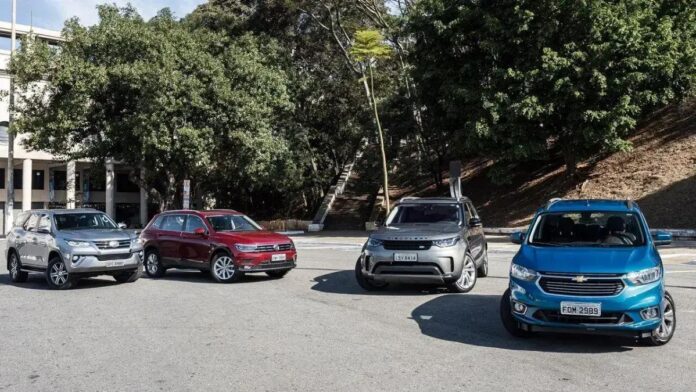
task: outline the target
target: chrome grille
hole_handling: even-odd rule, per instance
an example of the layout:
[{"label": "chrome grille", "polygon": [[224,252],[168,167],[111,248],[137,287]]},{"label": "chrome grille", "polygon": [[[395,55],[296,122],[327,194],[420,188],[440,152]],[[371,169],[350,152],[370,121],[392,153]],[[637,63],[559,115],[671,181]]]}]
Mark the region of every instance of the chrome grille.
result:
[{"label": "chrome grille", "polygon": [[292,248],[292,244],[290,243],[287,243],[283,244],[277,244],[278,248],[276,249],[276,245],[275,244],[265,245],[257,245],[256,248],[256,252],[263,252],[284,251],[291,250]]},{"label": "chrome grille", "polygon": [[575,281],[575,276],[562,277],[552,276],[554,277],[544,276],[539,281],[540,287],[546,292],[551,294],[575,296],[613,296],[619,294],[624,288],[624,284],[622,280],[618,278],[611,278],[583,277],[584,281]]},{"label": "chrome grille", "polygon": [[111,247],[109,243],[113,240],[109,240],[105,241],[95,241],[94,244],[100,249],[117,249],[130,248],[131,241],[129,240],[118,240],[118,246],[116,247]]},{"label": "chrome grille", "polygon": [[383,246],[386,250],[410,250],[414,251],[421,250],[428,250],[432,245],[432,241],[409,241],[387,240],[389,241],[384,241]]}]

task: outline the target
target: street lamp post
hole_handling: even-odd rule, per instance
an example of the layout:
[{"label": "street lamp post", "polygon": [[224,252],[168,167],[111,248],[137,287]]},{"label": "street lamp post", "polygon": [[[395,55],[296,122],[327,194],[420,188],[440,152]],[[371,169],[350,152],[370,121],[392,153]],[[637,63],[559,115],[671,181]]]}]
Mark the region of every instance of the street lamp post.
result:
[{"label": "street lamp post", "polygon": [[[14,78],[10,74],[9,109],[9,120],[7,132],[8,136],[7,180],[7,194],[5,210],[5,233],[9,233],[13,225],[14,199],[14,144],[15,136],[13,128],[14,126],[14,107],[15,101]],[[13,58],[16,47],[16,0],[12,0],[11,40],[10,59]]]}]

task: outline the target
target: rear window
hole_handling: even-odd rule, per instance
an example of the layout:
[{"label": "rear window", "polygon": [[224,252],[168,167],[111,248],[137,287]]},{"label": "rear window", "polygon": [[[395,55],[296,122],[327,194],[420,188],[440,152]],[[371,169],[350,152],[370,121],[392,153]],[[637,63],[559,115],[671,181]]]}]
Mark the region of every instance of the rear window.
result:
[{"label": "rear window", "polygon": [[540,215],[533,226],[533,231],[530,237],[530,243],[541,246],[591,246],[622,247],[643,246],[646,241],[640,220],[636,214],[624,212],[582,212],[549,213]]}]

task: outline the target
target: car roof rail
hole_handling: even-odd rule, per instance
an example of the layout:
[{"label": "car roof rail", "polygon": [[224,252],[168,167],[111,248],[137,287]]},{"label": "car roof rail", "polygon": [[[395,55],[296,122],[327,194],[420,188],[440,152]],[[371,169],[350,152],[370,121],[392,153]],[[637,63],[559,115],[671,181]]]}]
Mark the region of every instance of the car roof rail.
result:
[{"label": "car roof rail", "polygon": [[412,200],[416,200],[420,198],[412,196],[405,196],[407,197],[403,197],[398,201],[400,202]]},{"label": "car roof rail", "polygon": [[559,201],[561,201],[564,199],[560,198],[553,198],[548,201],[546,206],[545,209],[547,210],[554,204]]}]

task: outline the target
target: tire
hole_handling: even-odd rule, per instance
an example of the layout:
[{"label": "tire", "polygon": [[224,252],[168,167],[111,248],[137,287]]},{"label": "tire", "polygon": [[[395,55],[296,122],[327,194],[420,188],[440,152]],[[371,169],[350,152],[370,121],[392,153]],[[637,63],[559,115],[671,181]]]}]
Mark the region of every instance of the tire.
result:
[{"label": "tire", "polygon": [[533,335],[528,331],[521,328],[520,323],[512,314],[510,299],[510,289],[507,289],[503,295],[501,299],[500,306],[500,316],[502,323],[504,327],[512,336],[520,338],[527,338]]},{"label": "tire", "polygon": [[267,271],[266,273],[267,275],[272,278],[277,279],[283,278],[290,270],[288,269],[286,269],[284,270]]},{"label": "tire", "polygon": [[139,268],[134,270],[126,271],[113,275],[114,279],[119,283],[131,283],[137,281],[140,277],[140,270]]},{"label": "tire", "polygon": [[210,273],[214,280],[220,283],[231,283],[239,281],[243,275],[243,272],[239,271],[237,266],[234,263],[232,256],[227,253],[220,252],[214,255],[210,266]]},{"label": "tire", "polygon": [[45,275],[49,288],[57,290],[66,290],[71,288],[75,282],[75,280],[68,272],[65,264],[61,258],[56,256],[49,260]]},{"label": "tire", "polygon": [[477,269],[473,259],[469,254],[466,254],[464,260],[464,265],[460,277],[455,281],[451,283],[447,284],[448,290],[453,293],[466,293],[471,291],[474,287],[476,283],[478,274],[477,273]]},{"label": "tire", "polygon": [[483,260],[481,264],[477,269],[477,275],[479,278],[483,278],[488,276],[488,260],[487,249],[484,249]]},{"label": "tire", "polygon": [[665,292],[664,298],[661,304],[661,311],[663,314],[662,322],[659,327],[652,331],[650,337],[642,339],[643,343],[652,346],[659,346],[667,344],[672,338],[676,329],[677,320],[676,315],[676,307],[673,299],[669,292]]},{"label": "tire", "polygon": [[362,265],[359,258],[356,263],[355,269],[355,273],[356,279],[358,283],[361,288],[367,291],[380,291],[384,289],[388,286],[388,283],[382,282],[377,282],[373,280],[366,278],[362,273]]},{"label": "tire", "polygon": [[27,281],[28,277],[28,272],[21,271],[21,263],[18,257],[16,252],[10,252],[8,263],[8,269],[12,283],[23,283]]},{"label": "tire", "polygon": [[162,264],[159,254],[156,250],[152,249],[146,252],[145,260],[144,265],[146,274],[151,278],[160,278],[165,275],[166,269]]}]

